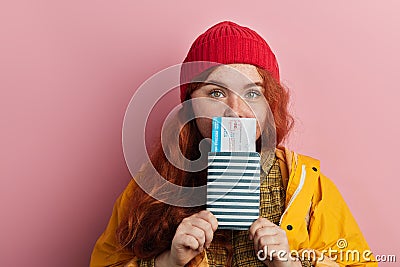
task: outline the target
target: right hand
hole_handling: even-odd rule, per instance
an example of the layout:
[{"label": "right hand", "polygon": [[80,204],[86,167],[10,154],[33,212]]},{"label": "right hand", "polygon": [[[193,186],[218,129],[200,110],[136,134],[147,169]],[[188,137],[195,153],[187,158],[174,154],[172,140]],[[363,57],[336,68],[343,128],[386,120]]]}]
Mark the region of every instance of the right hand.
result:
[{"label": "right hand", "polygon": [[174,237],[172,241],[171,250],[165,252],[156,258],[156,266],[184,266],[211,244],[214,233],[219,225],[216,218],[210,211],[204,210],[182,220],[177,229]]}]

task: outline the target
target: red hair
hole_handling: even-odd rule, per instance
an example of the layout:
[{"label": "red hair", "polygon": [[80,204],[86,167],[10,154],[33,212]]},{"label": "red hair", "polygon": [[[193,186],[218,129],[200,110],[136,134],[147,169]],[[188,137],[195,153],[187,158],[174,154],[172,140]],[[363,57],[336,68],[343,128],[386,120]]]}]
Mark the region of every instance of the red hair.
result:
[{"label": "red hair", "polygon": [[276,146],[280,145],[285,140],[286,140],[294,124],[294,120],[290,113],[288,109],[290,97],[289,91],[284,87],[267,71],[261,68],[257,68],[258,73],[259,73],[263,80],[263,86],[265,89],[265,93],[264,95],[269,105],[274,119],[276,135]]},{"label": "red hair", "polygon": [[[136,257],[144,259],[155,257],[171,247],[172,240],[178,226],[183,219],[204,209],[204,206],[194,207],[182,207],[170,205],[155,199],[143,191],[140,187],[136,186],[130,196],[127,215],[117,229],[117,238],[122,248],[131,250]],[[293,125],[293,119],[288,111],[289,93],[283,86],[276,81],[270,73],[265,70],[257,68],[264,82],[265,94],[274,118],[276,133],[276,145],[280,144],[287,136]],[[179,160],[177,148],[166,146],[165,152],[160,143],[149,158],[155,170],[165,179],[177,185],[189,187],[194,187],[205,185],[207,180],[207,174],[206,169],[196,173],[183,171],[170,163],[167,157]],[[177,129],[181,129],[179,133],[179,146],[184,157],[189,160],[195,160],[200,158],[199,143],[203,139],[194,120],[184,125],[182,123],[192,111],[188,106],[183,106],[178,113],[176,121],[165,130],[166,134],[176,135]],[[214,241],[223,244],[231,251],[230,240],[226,238],[230,231],[217,230],[214,236]],[[154,175],[154,170],[146,164],[135,178],[145,181],[147,177]],[[201,83],[194,83],[189,85],[186,95],[186,99],[190,99],[190,94],[199,87]],[[158,190],[157,185],[154,185],[154,190]]]}]

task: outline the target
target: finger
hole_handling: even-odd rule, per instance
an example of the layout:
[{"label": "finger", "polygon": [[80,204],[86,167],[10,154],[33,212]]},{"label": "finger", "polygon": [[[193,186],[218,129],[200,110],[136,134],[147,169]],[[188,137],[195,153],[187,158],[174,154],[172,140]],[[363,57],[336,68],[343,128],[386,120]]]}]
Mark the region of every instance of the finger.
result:
[{"label": "finger", "polygon": [[179,238],[180,242],[178,242],[178,247],[179,245],[181,246],[192,249],[193,250],[198,250],[200,247],[200,245],[198,241],[194,236],[186,234],[184,234],[180,237],[182,238]]},{"label": "finger", "polygon": [[268,247],[269,253],[271,257],[271,255],[275,258],[279,258],[281,259],[287,257],[290,249],[289,246],[285,231],[284,230],[279,228],[278,234],[270,236],[266,235],[260,237],[257,243],[253,244],[255,245],[256,252],[267,247]]},{"label": "finger", "polygon": [[212,228],[213,233],[214,232],[216,231],[218,227],[218,223],[217,219],[210,211],[206,210],[203,210],[199,212],[193,215],[200,218],[201,218],[205,220],[210,224]]},{"label": "finger", "polygon": [[184,234],[192,236],[198,241],[199,245],[198,249],[200,250],[204,247],[205,241],[205,234],[203,230],[197,227],[193,226],[189,231]]},{"label": "finger", "polygon": [[253,237],[254,238],[266,235],[271,235],[269,236],[280,234],[280,228],[277,226],[265,226],[257,229],[256,230]]},{"label": "finger", "polygon": [[211,243],[213,239],[213,235],[214,233],[211,224],[207,221],[201,218],[193,218],[190,222],[192,225],[202,230],[203,230],[205,237],[205,246],[208,248]]},{"label": "finger", "polygon": [[193,236],[199,243],[200,247],[203,247],[206,239],[204,230],[198,227],[193,225],[194,220],[196,220],[196,218],[190,217],[184,219],[178,227],[177,232],[180,235],[184,235],[184,234]]},{"label": "finger", "polygon": [[277,239],[278,237],[278,230],[274,227],[268,226],[270,227],[264,227],[257,229],[254,235],[253,240],[255,249],[259,249],[260,247],[259,245],[261,237],[262,238],[266,238],[268,242],[269,239],[272,241],[267,243],[265,245],[274,244],[273,240]]},{"label": "finger", "polygon": [[272,226],[276,226],[276,225],[267,219],[262,217],[260,217],[255,221],[253,222],[249,229],[249,239],[251,240],[254,238],[256,230],[263,227]]},{"label": "finger", "polygon": [[[204,232],[200,229],[196,227],[193,227],[189,228],[182,228],[179,234],[178,233],[177,243],[178,245],[187,246],[195,250],[200,250],[203,248],[205,240]],[[188,236],[193,238],[197,241],[194,243],[190,240],[192,239],[188,239]],[[184,243],[186,242],[190,242],[188,244]]]},{"label": "finger", "polygon": [[278,235],[275,235],[271,236],[262,236],[257,239],[254,240],[254,246],[256,251],[263,249],[267,245],[269,249],[272,246],[278,246],[281,244],[281,240]]}]

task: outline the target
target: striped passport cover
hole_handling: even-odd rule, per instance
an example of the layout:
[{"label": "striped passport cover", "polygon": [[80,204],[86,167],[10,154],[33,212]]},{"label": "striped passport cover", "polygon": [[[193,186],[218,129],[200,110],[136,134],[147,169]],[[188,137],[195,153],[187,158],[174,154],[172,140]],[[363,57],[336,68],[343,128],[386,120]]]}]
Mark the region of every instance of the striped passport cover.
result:
[{"label": "striped passport cover", "polygon": [[259,216],[260,190],[260,155],[256,152],[209,152],[208,157],[207,199],[207,210],[211,211],[218,219],[219,229],[247,230],[250,226]]}]

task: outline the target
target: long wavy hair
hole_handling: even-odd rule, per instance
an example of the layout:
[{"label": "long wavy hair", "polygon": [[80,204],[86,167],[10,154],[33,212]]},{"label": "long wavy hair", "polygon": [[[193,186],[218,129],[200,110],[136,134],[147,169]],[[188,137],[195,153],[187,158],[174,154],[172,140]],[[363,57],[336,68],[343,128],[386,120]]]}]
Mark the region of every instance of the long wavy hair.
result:
[{"label": "long wavy hair", "polygon": [[[178,226],[183,219],[206,208],[204,206],[192,207],[186,207],[172,206],[154,198],[143,191],[140,187],[136,185],[129,197],[126,215],[118,227],[116,233],[121,249],[131,250],[137,258],[148,259],[154,257],[169,249]],[[179,161],[180,155],[176,147],[162,147],[161,142],[150,156],[150,162],[141,169],[135,178],[143,177],[144,182],[149,175],[155,175],[154,170],[165,179],[177,185],[188,187],[196,187],[207,184],[207,169],[197,172],[186,172],[176,167],[170,163],[169,158]],[[288,135],[293,126],[294,121],[288,110],[289,96],[289,91],[273,78],[271,74],[264,69],[256,68],[262,78],[265,91],[265,97],[269,104],[274,119],[276,134],[276,145],[281,144]],[[176,136],[177,129],[181,129],[179,133],[179,145],[182,155],[189,160],[197,160],[202,156],[198,146],[203,138],[200,133],[194,119],[183,125],[187,117],[193,112],[190,107],[184,105],[178,112],[176,121],[165,130],[167,135]],[[230,232],[226,230],[217,230],[214,235],[213,242],[218,242],[231,252],[230,237]],[[187,88],[186,99],[190,98],[191,93],[202,85],[201,83],[191,83]],[[154,185],[153,191],[158,191],[157,185]],[[154,169],[149,167],[149,163],[153,165]],[[261,149],[257,145],[257,150]],[[186,199],[182,199],[183,204]]]}]

